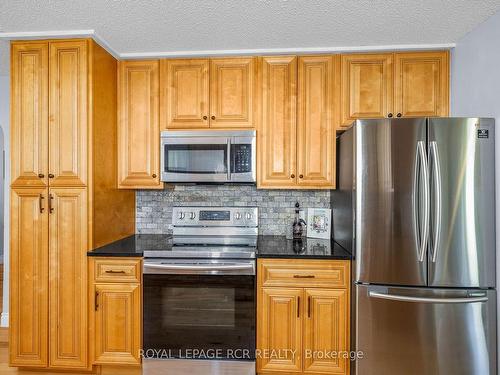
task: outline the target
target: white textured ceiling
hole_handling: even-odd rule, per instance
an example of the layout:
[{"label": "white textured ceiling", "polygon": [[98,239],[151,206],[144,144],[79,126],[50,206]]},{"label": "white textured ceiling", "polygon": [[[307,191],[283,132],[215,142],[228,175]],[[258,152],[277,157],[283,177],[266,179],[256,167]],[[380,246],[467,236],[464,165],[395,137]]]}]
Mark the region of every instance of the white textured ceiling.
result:
[{"label": "white textured ceiling", "polygon": [[[0,32],[82,30],[94,30],[118,53],[229,50],[290,48],[333,47],[453,43],[483,21],[500,9],[500,0],[231,0],[28,0],[0,0]],[[5,64],[3,48],[0,52],[2,68]]]}]

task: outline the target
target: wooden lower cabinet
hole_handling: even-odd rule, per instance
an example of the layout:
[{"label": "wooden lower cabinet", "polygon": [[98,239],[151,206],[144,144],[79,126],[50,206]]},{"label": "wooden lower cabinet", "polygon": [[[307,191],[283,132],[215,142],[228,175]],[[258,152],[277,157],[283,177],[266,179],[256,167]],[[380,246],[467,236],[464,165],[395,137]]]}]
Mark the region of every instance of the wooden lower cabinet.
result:
[{"label": "wooden lower cabinet", "polygon": [[309,375],[332,374],[349,374],[350,360],[344,357],[350,349],[349,325],[349,279],[341,284],[333,276],[330,287],[309,287],[318,271],[324,277],[326,272],[334,273],[336,269],[344,269],[349,274],[349,261],[324,261],[323,268],[320,261],[300,261],[302,270],[306,270],[309,263],[310,271],[307,278],[298,273],[293,286],[287,279],[283,286],[265,286],[270,283],[275,284],[277,280],[270,280],[265,274],[287,271],[283,268],[288,264],[291,272],[296,272],[296,265],[291,260],[258,260],[257,330],[257,374],[305,374]]},{"label": "wooden lower cabinet", "polygon": [[48,204],[49,216],[49,280],[50,284],[49,297],[49,367],[63,369],[88,368],[88,354],[87,345],[88,341],[87,314],[87,276],[86,253],[88,248],[87,241],[87,189],[73,188],[51,188],[49,192]]},{"label": "wooden lower cabinet", "polygon": [[14,366],[21,365],[25,367],[46,367],[48,363],[48,350],[47,346],[48,326],[48,297],[49,293],[48,280],[48,215],[46,207],[48,188],[11,188],[10,218],[11,222],[10,235],[10,315],[9,339],[10,353],[9,363]]},{"label": "wooden lower cabinet", "polygon": [[90,258],[89,265],[89,273],[92,283],[90,287],[93,302],[89,311],[94,333],[91,339],[91,347],[93,347],[93,357],[92,361],[94,365],[140,365],[141,361],[140,352],[142,345],[142,290],[141,286],[142,274],[142,260],[137,258],[100,258]]},{"label": "wooden lower cabinet", "polygon": [[[258,339],[257,347],[261,350],[259,357],[263,357],[259,362],[259,371],[274,371],[301,372],[302,366],[302,360],[300,351],[302,344],[302,321],[300,311],[300,304],[303,293],[303,290],[298,288],[262,288],[259,292],[258,322],[259,326]],[[275,351],[279,356],[272,355],[271,351]]]},{"label": "wooden lower cabinet", "polygon": [[304,289],[304,303],[306,311],[304,315],[304,341],[303,345],[305,353],[304,358],[304,373],[311,374],[321,373],[332,374],[348,374],[349,360],[344,358],[330,358],[321,354],[336,351],[349,351],[348,310],[349,310],[348,299],[348,291],[344,289]]},{"label": "wooden lower cabinet", "polygon": [[95,284],[95,299],[95,364],[136,364],[140,363],[139,353],[141,342],[141,301],[140,284],[122,283],[114,284]]}]

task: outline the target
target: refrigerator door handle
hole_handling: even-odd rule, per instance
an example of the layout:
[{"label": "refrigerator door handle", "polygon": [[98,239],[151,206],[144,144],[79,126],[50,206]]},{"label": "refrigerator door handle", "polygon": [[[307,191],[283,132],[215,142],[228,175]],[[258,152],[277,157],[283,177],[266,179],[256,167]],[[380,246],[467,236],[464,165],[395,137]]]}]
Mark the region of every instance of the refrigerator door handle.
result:
[{"label": "refrigerator door handle", "polygon": [[472,303],[480,303],[488,301],[488,297],[484,296],[484,297],[445,298],[414,297],[388,294],[370,291],[368,292],[369,297],[390,300],[406,302],[427,303],[449,304]]},{"label": "refrigerator door handle", "polygon": [[419,217],[419,194],[419,176],[420,158],[419,156],[418,143],[415,152],[415,154],[413,184],[412,212],[413,214],[413,229],[415,242],[415,246],[418,260],[421,262],[424,258],[420,256],[420,232],[418,219]]},{"label": "refrigerator door handle", "polygon": [[433,164],[433,175],[434,185],[433,187],[435,199],[434,222],[434,237],[431,245],[432,249],[432,262],[435,263],[437,258],[438,248],[441,232],[441,210],[442,206],[441,187],[441,172],[438,148],[436,141],[430,141],[430,149],[431,157]]},{"label": "refrigerator door handle", "polygon": [[417,141],[417,149],[421,164],[421,168],[420,172],[423,177],[423,183],[422,181],[423,189],[423,217],[422,222],[420,227],[422,232],[420,239],[419,261],[423,263],[426,252],[429,236],[429,208],[430,204],[429,199],[429,171],[424,141]]}]

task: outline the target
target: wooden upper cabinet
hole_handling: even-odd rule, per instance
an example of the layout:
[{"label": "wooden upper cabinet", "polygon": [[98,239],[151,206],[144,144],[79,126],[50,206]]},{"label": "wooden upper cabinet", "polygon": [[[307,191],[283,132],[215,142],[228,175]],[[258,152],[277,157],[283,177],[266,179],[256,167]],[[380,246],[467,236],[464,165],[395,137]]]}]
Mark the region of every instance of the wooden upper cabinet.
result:
[{"label": "wooden upper cabinet", "polygon": [[87,292],[87,269],[86,254],[88,249],[87,238],[87,190],[83,188],[50,188],[48,205],[49,217],[49,278],[50,282],[49,303],[49,330],[50,334],[49,347],[50,359],[49,364],[51,368],[68,369],[88,369],[88,361]]},{"label": "wooden upper cabinet", "polygon": [[161,60],[160,109],[161,128],[183,129],[196,128],[204,128],[209,126],[209,59],[180,59],[178,60]]},{"label": "wooden upper cabinet", "polygon": [[85,186],[87,182],[87,145],[88,123],[87,118],[88,96],[88,40],[76,40],[74,41],[57,41],[49,43],[50,68],[49,75],[49,179],[50,186]]},{"label": "wooden upper cabinet", "polygon": [[[305,289],[304,314],[304,350],[310,353],[328,353],[332,352],[341,353],[349,351],[349,307],[348,290],[344,289]],[[340,356],[336,358],[305,356],[304,363],[304,374],[315,374],[319,373],[336,374],[347,374],[349,371],[349,360]]]},{"label": "wooden upper cabinet", "polygon": [[257,373],[277,371],[284,372],[302,372],[302,315],[301,298],[303,304],[303,290],[299,288],[260,288],[258,292],[258,317],[257,348],[263,351],[281,351],[283,357],[286,352],[286,358],[278,358],[264,355],[263,357],[257,359]]},{"label": "wooden upper cabinet", "polygon": [[146,61],[119,61],[118,86],[118,177],[118,188],[131,189],[162,189],[163,185],[160,181],[159,153],[160,143],[159,114],[159,63],[156,59]]},{"label": "wooden upper cabinet", "polygon": [[258,139],[258,160],[257,179],[258,187],[262,188],[294,186],[296,179],[296,113],[297,91],[297,56],[277,56],[275,57],[264,57],[260,60],[262,100],[262,119],[257,133]]},{"label": "wooden upper cabinet", "polygon": [[49,297],[48,280],[48,225],[47,188],[11,188],[10,211],[10,302],[9,339],[10,355],[9,362],[11,366],[34,367],[46,367],[48,363],[48,301]]},{"label": "wooden upper cabinet", "polygon": [[342,111],[341,126],[349,126],[355,119],[370,118],[387,118],[393,109],[393,54],[353,54],[351,55],[342,55],[342,80],[341,84],[342,88]]},{"label": "wooden upper cabinet", "polygon": [[335,94],[337,81],[336,74],[338,70],[338,56],[307,56],[298,58],[298,100],[297,123],[297,158],[298,184],[305,187],[320,188],[333,188],[335,184],[335,127],[334,116],[338,107]]},{"label": "wooden upper cabinet", "polygon": [[401,117],[448,116],[449,112],[449,53],[446,51],[432,52],[395,53],[395,116]]},{"label": "wooden upper cabinet", "polygon": [[48,87],[48,42],[33,42],[19,43],[12,43],[11,52],[11,148],[11,182],[13,186],[46,186],[48,182],[48,101],[47,97]]},{"label": "wooden upper cabinet", "polygon": [[254,109],[255,59],[252,57],[244,58],[232,58],[210,59],[210,127],[239,128],[250,128],[254,126]]},{"label": "wooden upper cabinet", "polygon": [[139,350],[141,349],[141,301],[140,284],[122,283],[112,283],[108,284],[95,284],[95,300],[96,304],[95,309],[95,364],[140,364]]}]

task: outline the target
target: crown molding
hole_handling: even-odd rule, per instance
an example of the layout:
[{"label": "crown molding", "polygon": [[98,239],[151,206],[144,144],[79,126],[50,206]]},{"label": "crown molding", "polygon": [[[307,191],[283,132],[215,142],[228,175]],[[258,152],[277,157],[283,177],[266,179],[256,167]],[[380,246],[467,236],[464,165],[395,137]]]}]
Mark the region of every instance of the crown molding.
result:
[{"label": "crown molding", "polygon": [[225,56],[252,55],[276,55],[293,54],[295,55],[312,54],[345,53],[352,52],[362,52],[407,51],[432,50],[453,49],[457,43],[427,44],[380,45],[375,46],[335,47],[310,47],[258,49],[216,50],[178,51],[138,52],[131,52],[119,53],[103,38],[94,30],[63,30],[61,31],[39,31],[17,32],[0,32],[0,39],[9,40],[48,39],[77,38],[91,38],[118,59],[127,59],[131,60],[136,59],[171,58],[196,57]]},{"label": "crown molding", "polygon": [[343,53],[350,52],[368,52],[399,51],[439,50],[446,49],[451,49],[455,47],[456,43],[445,43],[445,44],[391,45],[373,46],[339,47],[322,47],[286,48],[264,49],[217,50],[181,51],[157,52],[120,53],[120,59],[141,59],[164,58],[200,57],[213,56],[226,56],[249,55],[277,55],[292,54],[296,55],[311,54]]},{"label": "crown molding", "polygon": [[91,38],[102,47],[108,51],[112,55],[119,60],[120,55],[117,51],[113,49],[107,41],[98,35],[95,30],[61,30],[59,31],[38,31],[16,32],[0,32],[0,40],[30,40],[53,39],[78,38]]}]

